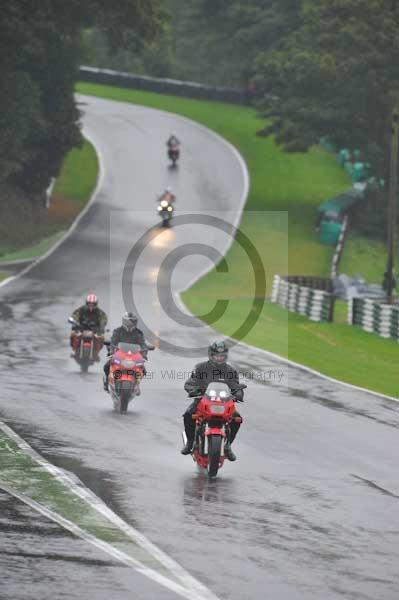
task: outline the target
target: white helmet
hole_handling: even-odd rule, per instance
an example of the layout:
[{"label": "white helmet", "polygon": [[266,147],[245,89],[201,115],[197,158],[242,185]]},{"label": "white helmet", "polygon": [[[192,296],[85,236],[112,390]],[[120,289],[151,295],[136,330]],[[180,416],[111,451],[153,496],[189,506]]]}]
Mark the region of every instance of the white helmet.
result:
[{"label": "white helmet", "polygon": [[137,325],[138,320],[136,316],[132,313],[128,312],[123,315],[122,320],[122,326],[129,332],[133,331]]}]

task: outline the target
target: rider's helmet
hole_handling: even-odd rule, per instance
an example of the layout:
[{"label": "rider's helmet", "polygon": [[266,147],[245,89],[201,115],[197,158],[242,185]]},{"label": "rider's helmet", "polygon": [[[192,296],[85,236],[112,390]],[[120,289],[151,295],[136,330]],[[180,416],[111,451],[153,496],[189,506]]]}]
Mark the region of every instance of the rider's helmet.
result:
[{"label": "rider's helmet", "polygon": [[138,320],[136,316],[132,313],[128,312],[123,315],[122,320],[122,325],[125,330],[129,332],[133,331],[137,325]]},{"label": "rider's helmet", "polygon": [[86,306],[88,307],[89,311],[93,311],[98,305],[98,299],[96,295],[94,294],[89,294],[86,298]]},{"label": "rider's helmet", "polygon": [[171,187],[170,188],[169,186],[165,188],[165,195],[167,194],[172,195],[173,193]]},{"label": "rider's helmet", "polygon": [[228,356],[228,348],[225,342],[224,341],[220,342],[215,342],[209,346],[208,351],[208,356],[210,361],[215,365],[220,365],[226,363]]}]

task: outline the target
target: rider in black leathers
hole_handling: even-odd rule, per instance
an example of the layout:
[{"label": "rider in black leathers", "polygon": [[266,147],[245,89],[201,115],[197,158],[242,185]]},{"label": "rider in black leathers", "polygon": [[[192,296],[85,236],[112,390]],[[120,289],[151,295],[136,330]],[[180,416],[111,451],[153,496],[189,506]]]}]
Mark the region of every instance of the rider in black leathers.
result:
[{"label": "rider in black leathers", "polygon": [[179,146],[181,143],[179,139],[173,134],[171,134],[168,139],[166,143],[169,149],[174,146]]},{"label": "rider in black leathers", "polygon": [[[184,386],[190,397],[203,395],[207,388],[208,384],[214,381],[220,381],[226,383],[230,388],[235,400],[239,401],[243,401],[243,391],[239,383],[239,378],[238,373],[232,366],[227,363],[228,352],[228,348],[224,342],[219,343],[215,342],[208,349],[209,360],[205,362],[197,364],[194,370]],[[196,398],[189,406],[183,416],[187,442],[181,451],[182,455],[187,455],[191,453],[194,441],[195,433],[195,424],[192,417],[201,398]],[[236,456],[232,451],[230,445],[234,440],[240,427],[240,422],[233,420],[230,425],[230,438],[225,448],[225,454],[228,459],[232,461],[236,460]],[[239,413],[236,411],[235,416],[240,417]]]},{"label": "rider in black leathers", "polygon": [[[146,359],[146,351],[147,347],[143,332],[137,328],[138,319],[134,314],[127,312],[122,319],[122,325],[114,330],[111,338],[110,347],[110,355],[113,351],[120,343],[139,344],[143,350],[143,355]],[[108,392],[108,378],[112,356],[110,357],[104,365],[104,390]],[[139,388],[135,394],[140,395]]]}]

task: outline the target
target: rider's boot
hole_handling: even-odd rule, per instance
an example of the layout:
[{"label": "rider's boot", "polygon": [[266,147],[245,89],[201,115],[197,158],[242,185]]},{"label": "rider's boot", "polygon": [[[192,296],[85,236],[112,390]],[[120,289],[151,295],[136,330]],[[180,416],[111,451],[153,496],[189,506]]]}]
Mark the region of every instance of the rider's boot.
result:
[{"label": "rider's boot", "polygon": [[191,454],[194,441],[194,439],[188,439],[187,437],[187,441],[185,445],[181,450],[181,454],[183,455],[187,455]]},{"label": "rider's boot", "polygon": [[225,445],[224,452],[225,456],[228,460],[232,462],[236,461],[236,456],[232,450],[231,448],[231,444],[228,440]]}]

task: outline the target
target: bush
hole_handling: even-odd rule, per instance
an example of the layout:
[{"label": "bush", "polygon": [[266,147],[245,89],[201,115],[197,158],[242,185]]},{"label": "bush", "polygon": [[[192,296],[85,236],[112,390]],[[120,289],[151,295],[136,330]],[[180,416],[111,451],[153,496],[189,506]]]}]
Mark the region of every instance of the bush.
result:
[{"label": "bush", "polygon": [[16,248],[27,246],[39,240],[43,237],[52,233],[54,228],[48,220],[43,200],[37,196],[32,202],[20,188],[3,185],[0,186],[0,255]]}]

